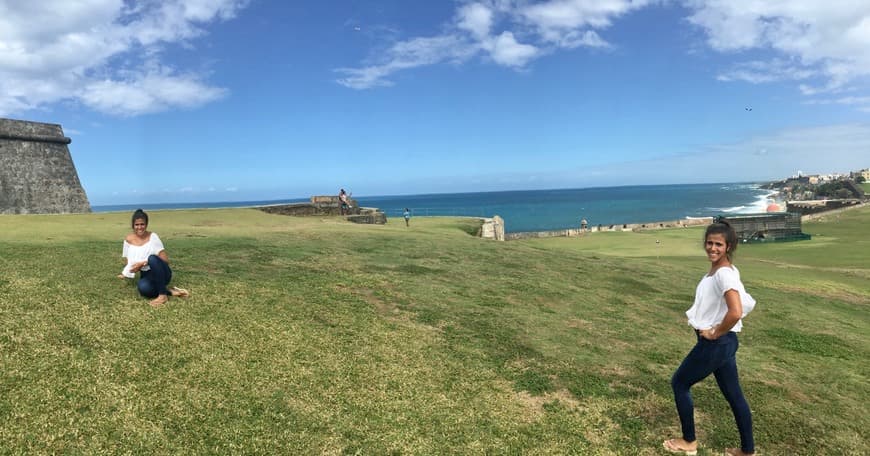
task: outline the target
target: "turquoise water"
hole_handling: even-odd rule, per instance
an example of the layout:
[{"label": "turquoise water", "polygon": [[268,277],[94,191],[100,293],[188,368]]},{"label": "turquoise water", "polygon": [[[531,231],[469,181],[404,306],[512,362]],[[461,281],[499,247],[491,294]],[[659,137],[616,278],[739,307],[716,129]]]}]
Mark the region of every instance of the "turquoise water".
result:
[{"label": "turquoise water", "polygon": [[[584,217],[590,226],[661,221],[735,213],[764,212],[770,192],[750,183],[731,183],[727,184],[702,184],[635,186],[571,189],[385,196],[353,196],[361,206],[380,208],[390,218],[400,218],[405,207],[409,208],[414,216],[434,216],[439,215],[488,217],[498,215],[504,218],[507,232],[552,230],[578,227]],[[140,206],[146,209],[237,207],[298,202],[307,202],[308,198],[279,200],[136,205],[94,206],[96,212],[133,210]]]},{"label": "turquoise water", "polygon": [[590,226],[675,220],[691,217],[702,217],[724,214],[764,212],[771,191],[760,189],[756,184],[733,184],[710,184],[635,186],[576,189],[394,196],[356,198],[361,206],[378,207],[390,217],[400,217],[404,208],[408,206],[414,216],[439,215],[462,215],[488,217],[498,215],[505,219],[506,232],[539,231],[579,227],[581,219],[586,219]]}]

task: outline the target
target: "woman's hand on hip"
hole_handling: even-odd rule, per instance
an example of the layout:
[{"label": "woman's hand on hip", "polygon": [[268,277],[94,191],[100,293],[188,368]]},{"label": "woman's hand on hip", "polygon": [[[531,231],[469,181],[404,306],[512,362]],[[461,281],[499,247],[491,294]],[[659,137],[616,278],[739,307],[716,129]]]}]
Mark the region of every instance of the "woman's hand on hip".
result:
[{"label": "woman's hand on hip", "polygon": [[709,340],[716,340],[719,336],[716,331],[717,327],[713,327],[708,329],[700,330],[699,333],[700,334],[702,338]]}]

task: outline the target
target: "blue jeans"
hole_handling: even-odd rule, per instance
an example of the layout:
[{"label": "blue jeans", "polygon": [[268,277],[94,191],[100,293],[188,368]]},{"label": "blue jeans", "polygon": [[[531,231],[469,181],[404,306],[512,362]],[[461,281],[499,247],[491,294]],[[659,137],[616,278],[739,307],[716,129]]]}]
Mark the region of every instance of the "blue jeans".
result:
[{"label": "blue jeans", "polygon": [[148,258],[149,271],[140,271],[140,278],[137,284],[138,290],[141,295],[148,298],[155,298],[159,295],[171,295],[167,288],[172,276],[172,272],[168,264],[156,255],[150,255]]},{"label": "blue jeans", "polygon": [[693,404],[690,389],[694,384],[713,374],[722,393],[728,402],[735,418],[741,441],[741,450],[747,454],[755,451],[752,430],[752,418],[750,409],[745,399],[739,383],[735,355],[739,345],[737,334],[732,331],[712,342],[697,335],[698,340],[696,344],[673,375],[671,382],[682,429],[683,439],[689,442],[696,441],[693,411]]}]

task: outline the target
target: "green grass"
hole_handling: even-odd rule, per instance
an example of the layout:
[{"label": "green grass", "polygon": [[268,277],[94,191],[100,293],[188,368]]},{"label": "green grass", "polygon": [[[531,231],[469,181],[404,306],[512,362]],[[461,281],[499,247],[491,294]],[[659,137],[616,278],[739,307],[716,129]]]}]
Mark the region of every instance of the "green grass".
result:
[{"label": "green grass", "polygon": [[[193,296],[152,310],[130,282],[114,278],[121,268],[120,241],[128,230],[129,214],[0,217],[0,453],[435,454],[658,454],[662,438],[678,435],[678,423],[669,387],[670,376],[694,341],[684,317],[697,281],[708,268],[700,247],[700,228],[632,233],[596,233],[580,238],[541,239],[501,243],[472,237],[477,222],[471,219],[416,217],[409,228],[392,220],[387,226],[354,225],[333,217],[291,218],[245,209],[152,212],[151,226],[165,242],[175,273],[173,284],[191,289]],[[738,355],[743,385],[754,414],[758,447],[765,454],[868,454],[867,428],[870,278],[867,232],[870,210],[845,211],[839,219],[805,224],[812,241],[739,246],[736,262],[758,305],[746,322]],[[738,443],[732,416],[711,378],[694,387],[701,455]]]}]

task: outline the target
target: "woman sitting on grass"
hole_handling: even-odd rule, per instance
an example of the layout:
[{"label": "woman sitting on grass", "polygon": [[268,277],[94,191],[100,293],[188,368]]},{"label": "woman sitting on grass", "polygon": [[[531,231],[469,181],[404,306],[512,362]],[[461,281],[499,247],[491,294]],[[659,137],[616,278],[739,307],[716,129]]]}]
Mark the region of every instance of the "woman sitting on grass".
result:
[{"label": "woman sitting on grass", "polygon": [[140,278],[137,284],[138,291],[143,297],[154,298],[150,302],[151,307],[157,307],[167,302],[169,296],[187,297],[190,293],[185,289],[174,287],[167,289],[172,276],[172,272],[169,266],[169,259],[162,242],[156,233],[147,231],[148,221],[148,215],[141,209],[137,209],[133,214],[131,223],[133,232],[127,235],[124,241],[122,257],[126,258],[126,265],[119,277],[124,278],[134,278],[136,273],[140,273]]},{"label": "woman sitting on grass", "polygon": [[691,386],[713,374],[722,393],[729,404],[737,424],[741,442],[741,448],[725,448],[725,454],[735,456],[755,455],[751,412],[738,381],[738,373],[735,355],[739,345],[737,334],[742,328],[742,318],[754,308],[755,300],[746,292],[738,270],[732,263],[732,256],[737,246],[737,238],[734,228],[719,218],[705,230],[704,247],[711,265],[709,272],[703,277],[696,289],[694,303],[686,313],[689,325],[694,328],[697,342],[673,375],[671,382],[682,430],[682,438],[672,439],[663,442],[665,449],[671,452],[692,455],[697,454],[698,443],[696,439],[691,392]]}]

